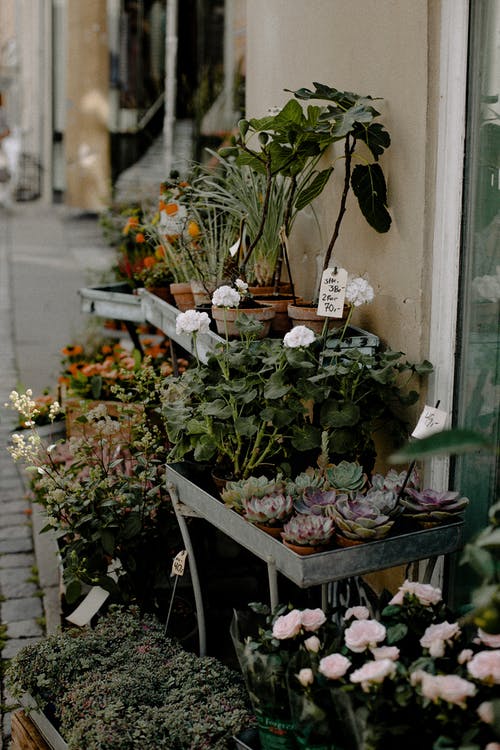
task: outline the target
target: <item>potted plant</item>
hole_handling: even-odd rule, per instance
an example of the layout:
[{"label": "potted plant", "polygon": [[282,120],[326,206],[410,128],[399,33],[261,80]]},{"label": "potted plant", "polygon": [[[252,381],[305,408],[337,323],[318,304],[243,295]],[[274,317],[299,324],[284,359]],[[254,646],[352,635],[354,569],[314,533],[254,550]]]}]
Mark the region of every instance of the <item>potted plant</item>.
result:
[{"label": "potted plant", "polygon": [[430,528],[455,521],[461,518],[469,502],[468,498],[460,496],[459,491],[440,491],[429,488],[421,489],[407,486],[401,499],[403,517],[410,519],[423,528]]},{"label": "potted plant", "polygon": [[228,750],[233,747],[233,735],[255,724],[241,675],[212,657],[199,657],[182,649],[177,640],[165,634],[165,625],[153,616],[140,614],[138,609],[112,606],[92,627],[81,629],[70,628],[23,648],[9,664],[9,687],[15,697],[23,701],[26,693],[32,695],[40,711],[45,711],[69,747],[84,747],[90,750],[122,750],[126,747],[139,747],[143,750],[155,750],[159,747],[199,750],[210,747]]},{"label": "potted plant", "polygon": [[332,541],[335,529],[334,521],[330,518],[324,516],[308,514],[296,514],[290,518],[290,520],[284,524],[281,535],[284,543],[288,548],[300,555],[307,555],[312,554],[326,550]]},{"label": "potted plant", "polygon": [[259,338],[263,338],[269,334],[272,320],[275,315],[275,310],[268,306],[260,304],[254,300],[248,293],[248,284],[238,277],[233,288],[229,285],[222,285],[215,290],[212,297],[212,317],[216,323],[218,332],[226,338],[236,338],[240,336],[240,328],[236,323],[242,319],[244,323],[250,319],[261,325],[253,330]]},{"label": "potted plant", "polygon": [[261,497],[253,496],[243,501],[243,516],[249,521],[276,538],[280,538],[281,531],[284,523],[288,520],[292,513],[293,509],[293,504],[291,496],[275,492]]},{"label": "potted plant", "polygon": [[227,482],[221,493],[222,499],[227,506],[242,514],[245,502],[251,498],[261,498],[276,492],[284,492],[285,486],[281,478],[281,476],[271,479],[264,475],[259,476],[250,476],[246,479]]}]

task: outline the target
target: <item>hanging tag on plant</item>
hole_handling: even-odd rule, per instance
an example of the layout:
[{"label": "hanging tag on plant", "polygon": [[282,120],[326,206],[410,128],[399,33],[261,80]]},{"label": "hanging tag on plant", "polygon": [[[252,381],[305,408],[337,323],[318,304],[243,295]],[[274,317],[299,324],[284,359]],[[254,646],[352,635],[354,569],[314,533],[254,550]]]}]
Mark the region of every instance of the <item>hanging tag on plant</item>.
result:
[{"label": "hanging tag on plant", "polygon": [[322,316],[337,318],[343,318],[344,302],[347,283],[348,273],[346,269],[335,267],[337,268],[328,269],[323,272],[321,281],[317,313]]},{"label": "hanging tag on plant", "polygon": [[425,405],[424,409],[412,434],[412,437],[419,439],[426,437],[441,431],[445,428],[448,417],[448,413],[435,407]]},{"label": "hanging tag on plant", "polygon": [[172,565],[171,576],[182,576],[184,573],[185,563],[187,556],[187,550],[181,550],[175,557]]},{"label": "hanging tag on plant", "polygon": [[85,598],[72,613],[64,618],[69,622],[79,627],[83,627],[88,624],[104,603],[109,596],[109,592],[98,586],[93,586],[87,594]]},{"label": "hanging tag on plant", "polygon": [[229,252],[232,258],[237,255],[245,240],[246,229],[244,224],[242,224],[240,235],[234,244],[229,248]]}]

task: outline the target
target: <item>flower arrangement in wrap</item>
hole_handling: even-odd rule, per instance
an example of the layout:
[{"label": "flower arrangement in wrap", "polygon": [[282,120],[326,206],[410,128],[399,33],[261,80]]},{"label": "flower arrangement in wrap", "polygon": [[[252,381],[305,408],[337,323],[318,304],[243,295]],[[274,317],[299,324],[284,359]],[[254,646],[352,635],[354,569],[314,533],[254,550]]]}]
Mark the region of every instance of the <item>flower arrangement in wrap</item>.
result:
[{"label": "flower arrangement in wrap", "polygon": [[[260,721],[260,716],[286,716],[292,741],[282,747],[395,750],[404,744],[411,750],[453,749],[496,750],[500,739],[500,636],[479,629],[469,614],[458,621],[443,601],[440,588],[406,580],[392,598],[387,592],[381,598],[381,615],[375,620],[365,606],[352,607],[343,613],[343,623],[337,631],[322,610],[300,610],[280,607],[272,614],[262,605],[251,605],[261,616],[260,627],[245,630],[245,614],[236,613],[231,628],[239,661],[258,720],[264,748],[268,721]],[[317,628],[306,628],[304,622],[316,622]],[[423,719],[415,733],[415,722],[419,716]]]},{"label": "flower arrangement in wrap", "polygon": [[[187,459],[221,468],[229,479],[244,479],[256,473],[260,466],[269,462],[281,467],[288,477],[294,471],[315,464],[320,453],[326,450],[330,460],[358,460],[371,472],[375,457],[373,433],[382,428],[391,435],[396,444],[403,442],[408,432],[405,422],[397,413],[399,408],[415,403],[419,395],[410,387],[413,375],[424,375],[432,369],[430,363],[412,364],[405,360],[401,352],[386,351],[368,355],[356,349],[343,352],[333,351],[328,363],[322,362],[323,342],[304,326],[295,327],[282,339],[255,339],[255,323],[242,317],[237,322],[243,339],[222,342],[207,361],[189,369],[179,379],[171,380],[162,403],[169,439],[173,445],[169,460],[175,461]],[[209,320],[207,314],[188,311],[177,316],[177,330],[192,335],[196,346],[196,337],[208,330]]]}]

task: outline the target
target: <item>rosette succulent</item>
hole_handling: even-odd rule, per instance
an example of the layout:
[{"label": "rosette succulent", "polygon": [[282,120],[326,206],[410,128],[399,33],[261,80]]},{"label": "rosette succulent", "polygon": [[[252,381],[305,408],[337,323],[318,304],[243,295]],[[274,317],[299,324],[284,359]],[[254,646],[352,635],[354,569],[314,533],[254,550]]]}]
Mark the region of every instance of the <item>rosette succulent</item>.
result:
[{"label": "rosette succulent", "polygon": [[334,489],[340,490],[344,492],[355,492],[361,490],[366,484],[368,480],[362,466],[356,462],[341,461],[339,464],[327,467],[325,470],[325,475],[329,486]]},{"label": "rosette succulent", "polygon": [[245,501],[253,497],[259,498],[276,493],[280,493],[284,491],[284,486],[280,475],[273,479],[263,476],[251,476],[247,479],[231,481],[227,482],[226,487],[222,490],[221,495],[223,501],[228,507],[232,508],[238,512],[243,513]]},{"label": "rosette succulent", "polygon": [[289,518],[292,512],[293,508],[292,498],[288,495],[281,493],[273,493],[259,497],[254,496],[248,499],[244,499],[243,504],[245,518],[252,523],[257,523],[269,525],[280,525]]},{"label": "rosette succulent", "polygon": [[291,495],[295,502],[303,497],[304,493],[325,488],[326,484],[326,479],[323,473],[320,469],[315,469],[310,467],[300,474],[293,480],[288,481],[286,487],[286,492]]},{"label": "rosette succulent", "polygon": [[292,516],[288,522],[283,525],[282,538],[287,542],[301,546],[318,546],[327,545],[330,541],[334,533],[335,527],[333,519],[325,516],[297,514],[299,515]]},{"label": "rosette succulent", "polygon": [[366,541],[371,541],[383,538],[391,531],[399,511],[396,492],[386,492],[374,489],[369,491],[366,495],[359,493],[352,497],[347,494],[338,495],[335,504],[328,509],[328,513],[334,520],[338,532],[348,539]]},{"label": "rosette succulent", "polygon": [[327,514],[327,509],[335,503],[337,494],[335,490],[323,490],[312,487],[306,489],[298,499],[294,503],[294,507],[297,512],[301,514],[322,515]]},{"label": "rosette succulent", "polygon": [[403,515],[420,523],[444,524],[454,521],[465,509],[469,502],[468,498],[459,496],[459,491],[441,491],[430,489],[419,490],[410,487],[404,491],[406,495],[400,499],[403,510]]}]

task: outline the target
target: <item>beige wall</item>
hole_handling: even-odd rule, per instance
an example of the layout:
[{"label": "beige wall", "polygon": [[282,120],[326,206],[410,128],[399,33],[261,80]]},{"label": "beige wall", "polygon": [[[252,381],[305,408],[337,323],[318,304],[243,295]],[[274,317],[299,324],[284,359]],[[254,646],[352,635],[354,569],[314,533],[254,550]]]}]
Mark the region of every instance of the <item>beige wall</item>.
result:
[{"label": "beige wall", "polygon": [[[336,247],[335,260],[355,274],[367,274],[377,293],[374,303],[357,312],[353,322],[373,331],[392,348],[404,350],[411,359],[426,356],[429,297],[427,285],[429,266],[429,208],[432,204],[433,125],[428,94],[433,92],[434,82],[429,75],[435,50],[429,48],[429,33],[435,34],[432,7],[438,4],[421,0],[311,0],[306,4],[301,0],[250,0],[247,4],[247,116],[262,116],[270,106],[281,105],[291,96],[283,90],[309,86],[316,80],[338,88],[383,98],[377,105],[393,143],[381,161],[388,183],[388,200],[393,222],[389,233],[379,236],[362,218],[356,203],[351,200]],[[312,273],[328,242],[338,207],[338,186],[342,179],[341,162],[336,168],[335,179],[318,202],[317,211],[322,228],[323,238],[318,237],[312,219],[305,220],[292,238],[293,267],[298,269],[297,287],[308,297],[313,293]]]},{"label": "beige wall", "polygon": [[65,142],[65,152],[67,168],[66,180],[67,188],[65,201],[68,205],[89,210],[101,210],[109,204],[110,197],[109,144],[108,124],[109,118],[108,89],[108,56],[106,3],[101,0],[86,0],[86,2],[69,1],[67,9],[68,31],[67,102]]}]

